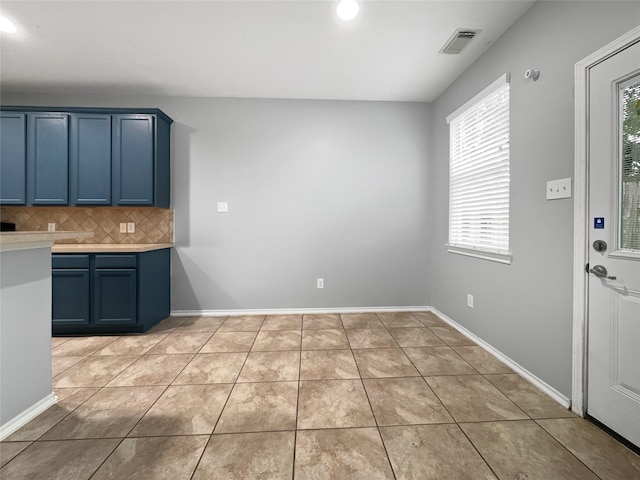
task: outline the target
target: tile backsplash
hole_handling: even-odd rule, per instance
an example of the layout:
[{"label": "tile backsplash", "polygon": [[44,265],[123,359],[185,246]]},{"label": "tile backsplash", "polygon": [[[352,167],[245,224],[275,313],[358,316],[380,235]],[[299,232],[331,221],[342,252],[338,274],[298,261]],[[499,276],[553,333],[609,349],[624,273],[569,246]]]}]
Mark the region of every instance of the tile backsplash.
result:
[{"label": "tile backsplash", "polygon": [[[5,206],[0,208],[0,219],[4,222],[16,223],[16,231],[48,231],[48,223],[56,223],[56,231],[85,231],[94,232],[94,237],[78,240],[62,240],[57,243],[121,244],[173,243],[174,234],[173,227],[173,210],[153,207],[95,207],[91,208],[79,207],[13,207]],[[120,223],[135,222],[135,233],[120,233]]]}]

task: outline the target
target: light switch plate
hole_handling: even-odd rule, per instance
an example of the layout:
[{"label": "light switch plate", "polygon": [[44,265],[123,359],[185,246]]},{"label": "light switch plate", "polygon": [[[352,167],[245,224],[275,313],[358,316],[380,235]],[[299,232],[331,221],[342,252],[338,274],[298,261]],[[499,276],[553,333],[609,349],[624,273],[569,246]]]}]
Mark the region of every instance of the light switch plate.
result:
[{"label": "light switch plate", "polygon": [[127,225],[127,233],[135,233],[135,223],[133,222],[128,222]]},{"label": "light switch plate", "polygon": [[217,212],[220,213],[228,213],[228,203],[226,202],[217,202]]},{"label": "light switch plate", "polygon": [[127,223],[120,223],[120,225],[119,229],[120,233],[127,233]]},{"label": "light switch plate", "polygon": [[546,195],[546,199],[550,200],[567,198],[571,198],[572,194],[572,178],[566,178],[564,179],[553,180],[547,182]]}]

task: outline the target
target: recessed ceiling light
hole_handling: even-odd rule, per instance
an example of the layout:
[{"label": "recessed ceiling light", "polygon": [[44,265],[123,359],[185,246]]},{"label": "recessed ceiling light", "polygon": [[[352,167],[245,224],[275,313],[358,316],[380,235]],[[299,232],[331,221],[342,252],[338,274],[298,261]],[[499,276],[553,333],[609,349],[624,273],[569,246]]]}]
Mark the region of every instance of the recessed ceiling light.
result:
[{"label": "recessed ceiling light", "polygon": [[14,24],[7,18],[1,15],[0,16],[0,32],[15,33],[17,30]]},{"label": "recessed ceiling light", "polygon": [[338,15],[341,19],[346,21],[351,20],[356,17],[359,11],[359,7],[358,3],[354,0],[342,0],[338,5],[336,10]]}]

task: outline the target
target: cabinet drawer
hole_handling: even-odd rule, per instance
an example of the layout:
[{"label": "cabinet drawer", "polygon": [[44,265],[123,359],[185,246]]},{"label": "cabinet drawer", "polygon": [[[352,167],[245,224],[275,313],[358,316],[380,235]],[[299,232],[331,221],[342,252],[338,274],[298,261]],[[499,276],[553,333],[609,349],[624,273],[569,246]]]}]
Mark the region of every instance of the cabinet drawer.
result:
[{"label": "cabinet drawer", "polygon": [[89,255],[66,255],[56,254],[52,256],[52,268],[57,269],[89,269]]},{"label": "cabinet drawer", "polygon": [[136,255],[95,255],[95,269],[116,268],[136,268],[137,262]]}]

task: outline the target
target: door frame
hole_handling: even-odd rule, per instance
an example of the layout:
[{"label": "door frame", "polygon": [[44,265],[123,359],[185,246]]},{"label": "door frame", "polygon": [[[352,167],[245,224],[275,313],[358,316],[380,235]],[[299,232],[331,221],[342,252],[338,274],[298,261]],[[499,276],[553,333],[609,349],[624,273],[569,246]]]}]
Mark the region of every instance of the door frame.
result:
[{"label": "door frame", "polygon": [[579,416],[585,416],[588,399],[586,397],[587,375],[587,347],[588,307],[588,284],[585,266],[588,261],[589,247],[588,243],[589,227],[588,209],[589,193],[588,183],[589,151],[589,120],[588,116],[590,87],[589,83],[590,69],[628,47],[640,41],[640,25],[576,63],[574,70],[574,140],[575,144],[574,153],[574,247],[573,270],[573,343],[572,366],[572,395],[571,410]]}]

